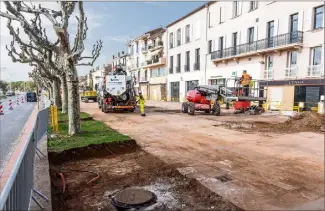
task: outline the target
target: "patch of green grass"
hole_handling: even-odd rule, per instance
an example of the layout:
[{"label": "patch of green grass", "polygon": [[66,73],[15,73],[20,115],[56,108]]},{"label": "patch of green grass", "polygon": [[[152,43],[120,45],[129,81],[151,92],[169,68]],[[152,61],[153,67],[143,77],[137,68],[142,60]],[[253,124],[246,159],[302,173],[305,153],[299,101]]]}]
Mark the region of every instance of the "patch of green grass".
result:
[{"label": "patch of green grass", "polygon": [[[59,110],[58,112],[58,120],[60,121],[67,122],[68,120],[68,115],[60,112]],[[90,115],[86,113],[82,112],[80,112],[80,117],[81,119],[90,117]]]},{"label": "patch of green grass", "polygon": [[[49,137],[48,143],[48,147],[49,151],[60,152],[70,149],[77,148],[86,147],[90,145],[125,141],[130,139],[129,137],[121,134],[111,129],[106,125],[102,122],[94,120],[87,121],[81,121],[81,127],[82,133],[71,136],[68,135],[68,122],[59,123],[59,133],[54,133],[51,128],[49,133],[54,134],[53,138]],[[65,119],[68,119],[67,114],[58,114],[58,120],[61,121]],[[80,113],[81,117],[85,118],[91,116],[86,113]]]}]

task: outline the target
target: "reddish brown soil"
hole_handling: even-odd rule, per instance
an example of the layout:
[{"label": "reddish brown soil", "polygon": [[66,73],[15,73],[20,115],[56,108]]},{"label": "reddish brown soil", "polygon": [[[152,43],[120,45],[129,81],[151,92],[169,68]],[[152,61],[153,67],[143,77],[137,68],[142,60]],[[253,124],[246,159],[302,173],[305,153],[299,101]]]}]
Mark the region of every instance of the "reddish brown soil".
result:
[{"label": "reddish brown soil", "polygon": [[324,125],[324,120],[325,120],[324,116],[317,113],[308,112],[304,112],[298,114],[284,122],[275,124],[267,122],[254,121],[250,122],[242,122],[228,121],[214,126],[224,126],[230,128],[236,129],[241,131],[254,132],[263,132],[282,133],[286,133],[309,132],[322,132]]},{"label": "reddish brown soil", "polygon": [[[94,153],[88,153],[89,150],[95,152],[101,147],[75,150],[61,154],[51,154],[50,159],[52,186],[52,204],[53,210],[115,210],[112,206],[109,199],[113,194],[120,190],[127,188],[142,188],[147,189],[153,192],[157,195],[157,203],[149,207],[148,210],[206,210],[210,209],[215,210],[242,210],[201,185],[195,180],[186,178],[183,176],[171,166],[166,164],[157,158],[145,152],[138,147],[134,141],[129,144],[120,144],[102,147],[106,149],[106,156],[104,156],[105,149],[98,154],[102,154],[98,159]],[[61,180],[57,173],[63,173],[66,183],[66,190],[63,194]],[[96,177],[98,172],[99,178],[94,181],[89,183],[89,181]],[[77,160],[75,154],[83,157],[83,160]],[[73,156],[75,160],[67,160]],[[86,170],[94,173],[81,172]]]}]

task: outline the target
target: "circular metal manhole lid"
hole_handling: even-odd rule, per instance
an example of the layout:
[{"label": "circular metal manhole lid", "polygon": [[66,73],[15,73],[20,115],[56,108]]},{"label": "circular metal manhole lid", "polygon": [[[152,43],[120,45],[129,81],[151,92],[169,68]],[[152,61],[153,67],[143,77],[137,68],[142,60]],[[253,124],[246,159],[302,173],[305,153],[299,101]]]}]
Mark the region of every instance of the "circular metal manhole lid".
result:
[{"label": "circular metal manhole lid", "polygon": [[112,198],[113,205],[119,208],[129,208],[127,209],[134,208],[138,208],[148,206],[154,203],[155,203],[157,198],[155,194],[149,191],[142,189],[126,189],[116,193]]}]

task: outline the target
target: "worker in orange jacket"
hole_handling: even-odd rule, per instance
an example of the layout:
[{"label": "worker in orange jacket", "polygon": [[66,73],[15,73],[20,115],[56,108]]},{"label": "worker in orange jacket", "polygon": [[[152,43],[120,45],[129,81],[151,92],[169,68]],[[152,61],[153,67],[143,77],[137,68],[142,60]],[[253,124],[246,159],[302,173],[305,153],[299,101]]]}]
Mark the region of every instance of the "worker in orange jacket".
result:
[{"label": "worker in orange jacket", "polygon": [[252,78],[247,72],[248,71],[244,70],[242,76],[240,80],[240,84],[241,84],[243,88],[243,92],[244,96],[248,96],[249,94],[249,88]]}]

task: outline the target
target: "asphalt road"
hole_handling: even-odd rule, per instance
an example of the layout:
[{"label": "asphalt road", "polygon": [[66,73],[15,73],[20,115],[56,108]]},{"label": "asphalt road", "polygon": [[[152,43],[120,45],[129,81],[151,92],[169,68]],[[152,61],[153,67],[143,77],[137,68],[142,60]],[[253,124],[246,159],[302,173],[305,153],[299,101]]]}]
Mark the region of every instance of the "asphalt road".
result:
[{"label": "asphalt road", "polygon": [[[4,162],[6,162],[12,152],[18,138],[34,107],[36,103],[27,102],[21,103],[17,106],[17,97],[20,97],[20,103],[22,95],[18,95],[10,97],[0,100],[4,108],[4,115],[0,115],[0,170],[3,166]],[[13,106],[13,110],[9,110],[9,100],[12,100]]]}]

